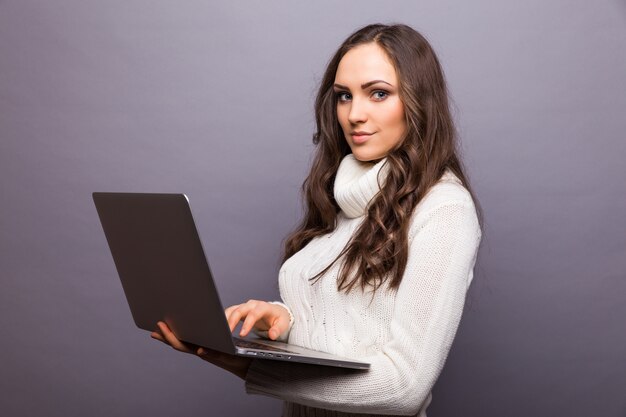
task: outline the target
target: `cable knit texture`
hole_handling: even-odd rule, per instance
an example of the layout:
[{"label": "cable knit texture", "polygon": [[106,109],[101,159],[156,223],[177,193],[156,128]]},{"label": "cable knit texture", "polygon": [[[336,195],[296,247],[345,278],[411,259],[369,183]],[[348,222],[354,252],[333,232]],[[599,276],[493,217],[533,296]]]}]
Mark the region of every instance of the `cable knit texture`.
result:
[{"label": "cable knit texture", "polygon": [[319,281],[312,283],[310,279],[332,262],[346,245],[364,218],[369,202],[379,192],[387,171],[385,159],[375,164],[358,162],[352,155],[347,155],[342,162],[336,176],[334,193],[341,210],[337,217],[337,228],[329,234],[315,238],[283,264],[279,273],[280,296],[295,318],[289,332],[281,336],[294,344],[372,363],[369,371],[356,371],[337,368],[273,361],[253,360],[246,378],[247,393],[267,395],[285,400],[283,416],[307,416],[408,415],[424,417],[431,398],[430,392],[441,371],[455,335],[462,313],[466,292],[472,280],[475,261],[481,234],[474,205],[468,192],[451,172],[447,172],[415,208],[409,228],[409,256],[403,279],[397,291],[390,290],[384,285],[376,291],[355,289],[349,293],[337,291],[337,279],[340,266],[337,262]]}]

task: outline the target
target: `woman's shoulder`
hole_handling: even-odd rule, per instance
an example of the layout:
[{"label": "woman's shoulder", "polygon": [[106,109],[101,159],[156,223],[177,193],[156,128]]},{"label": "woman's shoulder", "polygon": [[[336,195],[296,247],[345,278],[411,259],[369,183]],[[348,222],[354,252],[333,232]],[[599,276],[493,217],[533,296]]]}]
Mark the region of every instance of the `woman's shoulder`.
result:
[{"label": "woman's shoulder", "polygon": [[462,183],[460,179],[450,170],[446,170],[440,179],[427,193],[418,204],[417,207],[422,211],[444,204],[469,204],[473,205],[473,200],[471,195]]},{"label": "woman's shoulder", "polygon": [[[452,207],[463,207],[465,212],[469,215],[476,216],[476,211],[473,199],[470,193],[457,176],[451,170],[446,170],[440,179],[426,194],[417,205],[413,213],[413,222],[418,223],[427,218],[438,209]],[[444,212],[447,210],[440,210],[439,211]]]}]

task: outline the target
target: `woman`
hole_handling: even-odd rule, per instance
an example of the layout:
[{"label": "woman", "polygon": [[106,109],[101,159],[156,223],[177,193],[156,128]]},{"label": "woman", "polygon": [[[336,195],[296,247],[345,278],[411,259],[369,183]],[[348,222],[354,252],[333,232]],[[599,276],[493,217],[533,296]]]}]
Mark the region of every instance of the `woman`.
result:
[{"label": "woman", "polygon": [[306,212],[301,225],[286,239],[284,261],[279,274],[280,291],[284,304],[253,300],[225,309],[231,330],[242,320],[242,337],[252,330],[271,338],[372,363],[369,372],[355,372],[321,367],[239,358],[202,349],[194,350],[178,341],[163,322],[151,336],[181,351],[193,353],[245,379],[247,391],[285,399],[284,415],[320,415],[389,414],[423,416],[431,398],[430,392],[442,368],[457,329],[474,266],[481,233],[474,199],[456,152],[455,137],[442,70],[430,45],[420,34],[406,25],[374,25],[359,29],[344,42],[329,63],[316,98],[316,155],[303,188],[306,196]]}]

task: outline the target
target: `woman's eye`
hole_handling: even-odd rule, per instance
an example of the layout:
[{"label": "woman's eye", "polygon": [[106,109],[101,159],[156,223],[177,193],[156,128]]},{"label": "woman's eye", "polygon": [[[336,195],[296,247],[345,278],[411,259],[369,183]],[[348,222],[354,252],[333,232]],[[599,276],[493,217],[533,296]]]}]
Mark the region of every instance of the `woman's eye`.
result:
[{"label": "woman's eye", "polygon": [[337,97],[340,102],[344,102],[348,101],[352,98],[350,94],[351,93],[343,92],[338,92],[337,95]]},{"label": "woman's eye", "polygon": [[384,99],[390,94],[385,91],[379,90],[372,92],[374,99],[379,100],[379,101]]}]

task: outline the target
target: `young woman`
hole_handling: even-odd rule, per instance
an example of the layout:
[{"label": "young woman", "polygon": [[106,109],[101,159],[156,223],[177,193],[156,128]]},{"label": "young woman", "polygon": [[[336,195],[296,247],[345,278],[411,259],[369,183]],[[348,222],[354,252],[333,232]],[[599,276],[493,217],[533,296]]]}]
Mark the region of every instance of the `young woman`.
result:
[{"label": "young woman", "polygon": [[248,392],[272,396],[285,400],[284,416],[343,416],[359,414],[424,415],[431,398],[430,392],[443,366],[461,318],[466,292],[472,279],[481,232],[474,198],[457,154],[453,122],[449,110],[446,86],[439,62],[425,38],[406,25],[375,25],[366,26],[348,37],[331,60],[322,81],[315,104],[317,131],[314,136],[317,152],[304,187],[307,211],[299,227],[287,238],[279,280],[282,303],[253,300],[225,309],[232,330],[242,320],[241,337],[253,330],[268,337],[372,363],[369,371],[362,372],[235,357],[201,348],[196,351],[178,341],[163,322],[151,336],[183,352],[195,354],[243,378]]}]

